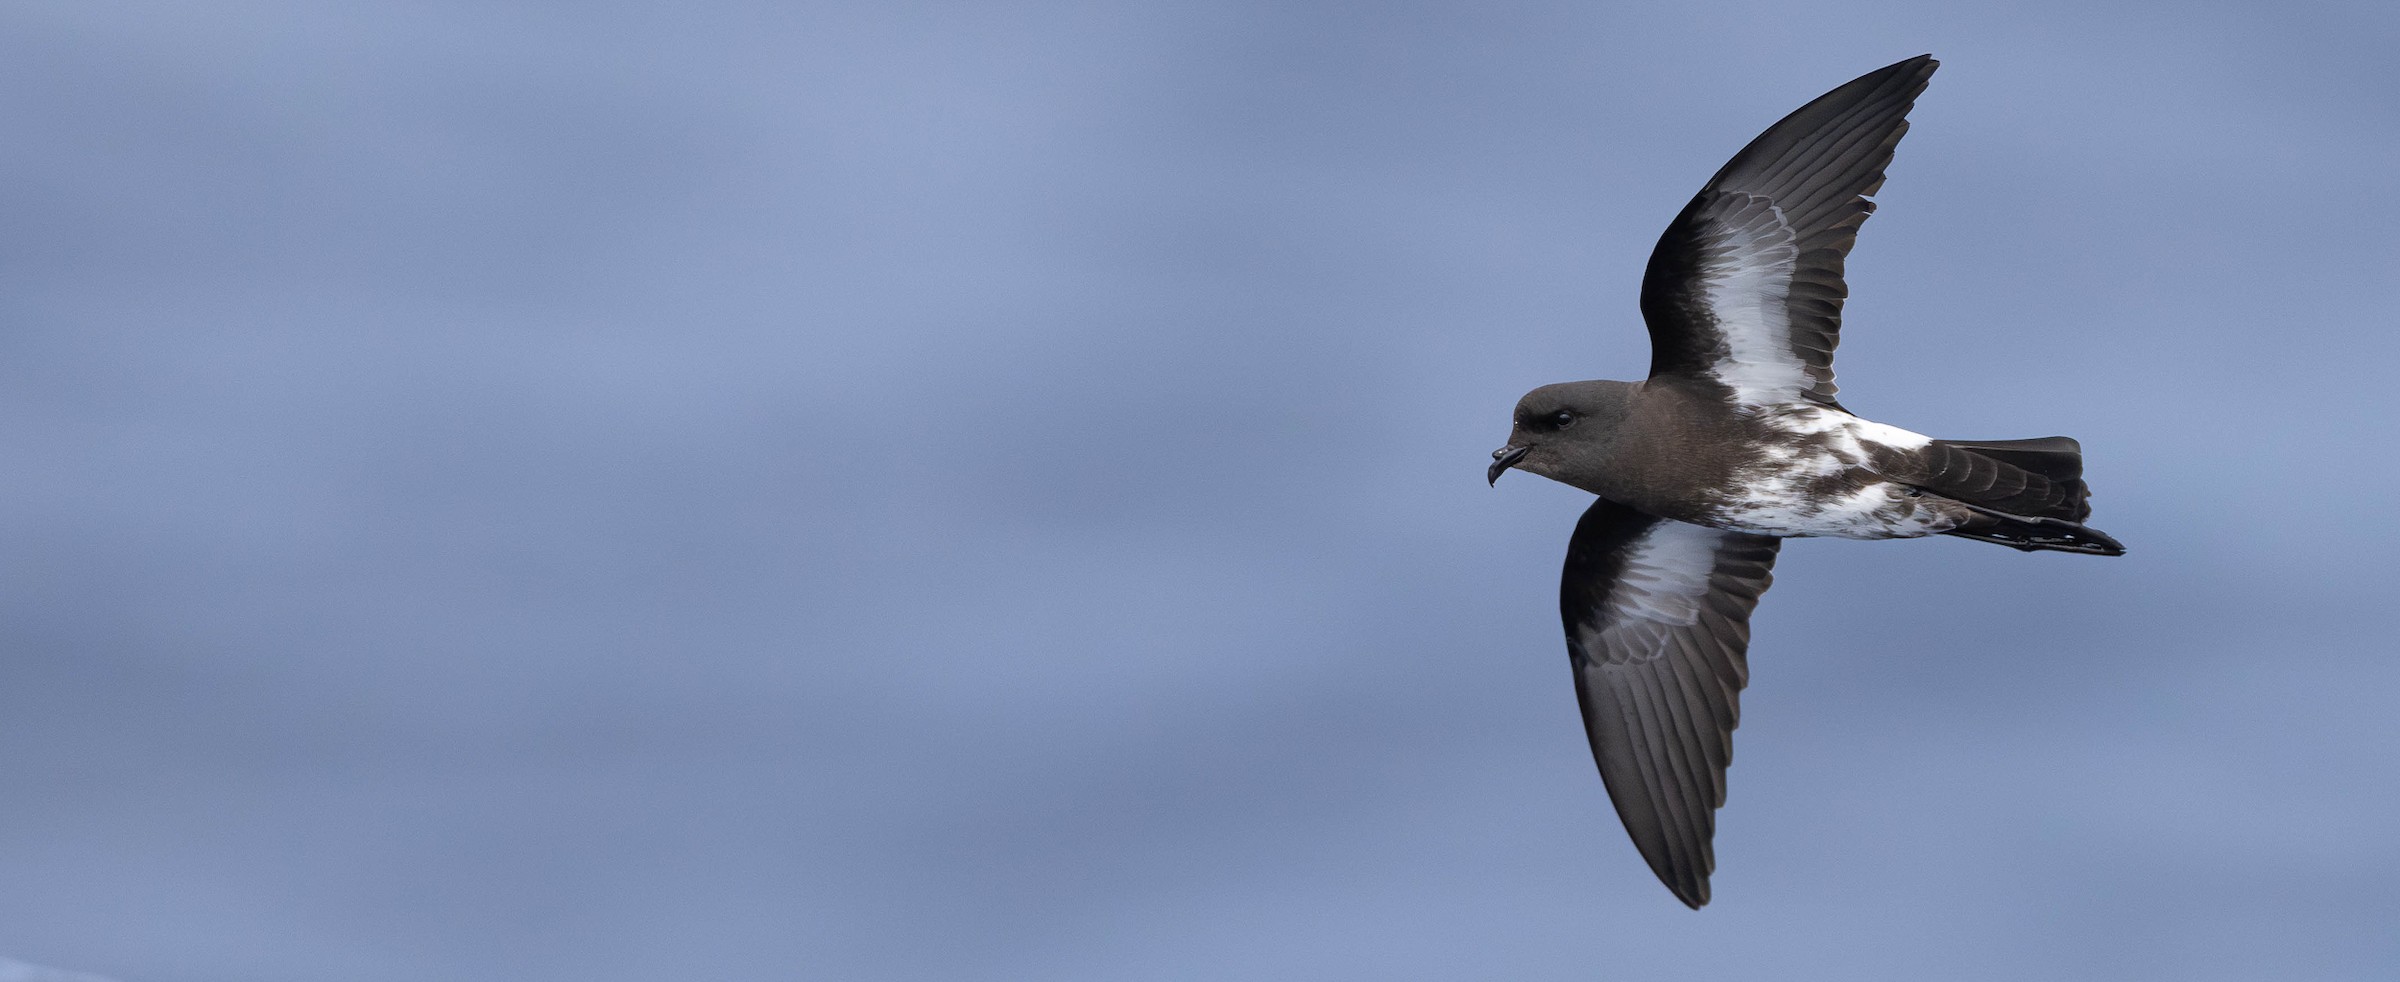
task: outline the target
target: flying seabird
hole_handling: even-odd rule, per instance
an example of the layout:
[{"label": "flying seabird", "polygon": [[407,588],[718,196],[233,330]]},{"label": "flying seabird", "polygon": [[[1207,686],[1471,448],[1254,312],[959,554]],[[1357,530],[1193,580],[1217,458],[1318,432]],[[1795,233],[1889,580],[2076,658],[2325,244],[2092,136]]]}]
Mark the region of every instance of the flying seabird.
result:
[{"label": "flying seabird", "polygon": [[1597,494],[1571,537],[1560,590],[1567,645],[1589,744],[1619,816],[1652,870],[1679,899],[1696,909],[1708,902],[1715,810],[1722,805],[1752,612],[1766,588],[1782,538],[1813,536],[1877,539],[1951,535],[2015,547],[2114,556],[2125,551],[2115,539],[2083,524],[2089,513],[2079,444],[2066,437],[1997,441],[1940,440],[1852,415],[1837,402],[1831,362],[1845,296],[1844,261],[1907,124],[1906,115],[1939,63],[1924,55],[1869,73],[1816,99],[1766,130],[1719,170],[1666,229],[1648,262],[1639,303],[1653,343],[1647,380],[1569,382],[1538,387],[1518,401],[1508,445],[1493,453],[1489,481],[1514,467]]}]

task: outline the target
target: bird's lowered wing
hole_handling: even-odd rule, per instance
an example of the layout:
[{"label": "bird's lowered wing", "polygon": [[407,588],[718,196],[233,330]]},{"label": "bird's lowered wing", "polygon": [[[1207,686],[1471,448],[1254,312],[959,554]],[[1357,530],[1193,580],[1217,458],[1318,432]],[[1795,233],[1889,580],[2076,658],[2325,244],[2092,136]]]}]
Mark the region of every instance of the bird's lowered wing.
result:
[{"label": "bird's lowered wing", "polygon": [[1730,761],[1730,735],[1738,721],[1738,695],[1745,682],[1749,616],[1769,583],[1779,538],[1719,530],[1654,517],[1602,498],[1580,520],[1569,547],[1561,584],[1561,607],[1581,711],[1592,751],[1619,816],[1654,872],[1684,902],[1696,909],[1708,901],[1715,810],[1724,802],[1724,772]]},{"label": "bird's lowered wing", "polygon": [[1939,63],[1922,55],[1867,74],[1816,99],[1769,128],[1730,160],[1693,199],[1660,238],[1645,273],[1640,304],[1654,344],[1651,374],[1711,380],[1731,390],[1734,404],[1752,406],[1808,400],[1836,406],[1832,361],[1845,296],[1844,261],[1873,205],[1865,197],[1880,188],[1895,146],[1907,129],[1906,115]]}]

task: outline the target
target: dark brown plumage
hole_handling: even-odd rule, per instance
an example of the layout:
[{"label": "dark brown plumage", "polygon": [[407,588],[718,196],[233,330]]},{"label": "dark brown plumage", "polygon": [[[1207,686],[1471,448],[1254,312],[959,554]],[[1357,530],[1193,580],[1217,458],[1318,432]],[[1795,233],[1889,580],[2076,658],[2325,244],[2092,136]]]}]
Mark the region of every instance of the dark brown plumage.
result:
[{"label": "dark brown plumage", "polygon": [[1645,274],[1640,305],[1654,345],[1650,377],[1640,383],[1600,380],[1543,385],[1519,400],[1509,444],[1493,454],[1490,480],[1515,467],[1598,494],[1572,535],[1561,583],[1561,611],[1587,737],[1617,812],[1647,863],[1676,896],[1695,909],[1709,901],[1716,810],[1722,805],[1746,667],[1750,614],[1768,585],[1781,538],[1822,535],[1869,539],[1952,535],[2029,550],[2119,555],[2124,547],[2083,522],[2090,513],[2079,444],[2065,437],[2004,441],[1941,441],[1851,415],[1837,401],[1831,357],[1839,339],[1847,255],[1936,61],[1920,56],[1874,71],[1807,104],[1752,141],[1703,187],[1660,238]]}]

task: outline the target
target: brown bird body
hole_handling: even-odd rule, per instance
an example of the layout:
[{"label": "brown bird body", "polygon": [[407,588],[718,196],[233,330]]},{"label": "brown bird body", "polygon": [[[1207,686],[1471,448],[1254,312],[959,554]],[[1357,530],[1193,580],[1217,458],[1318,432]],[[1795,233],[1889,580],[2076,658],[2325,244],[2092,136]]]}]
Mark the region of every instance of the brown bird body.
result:
[{"label": "brown bird body", "polygon": [[1519,400],[1508,444],[1493,454],[1489,480],[1514,467],[1597,494],[1570,541],[1560,604],[1587,737],[1619,815],[1653,871],[1684,902],[1696,908],[1708,901],[1714,833],[1746,669],[1749,615],[1767,586],[1782,538],[1813,536],[1882,539],[1946,534],[2036,551],[2122,555],[2116,539],[2083,524],[2090,512],[2079,444],[2065,437],[2002,441],[1944,441],[1854,416],[1836,401],[1831,362],[1844,298],[1843,265],[1914,103],[1938,63],[1922,55],[1868,74],[1813,101],[1764,132],[1714,176],[1663,234],[1645,274],[1641,306],[1654,346],[1651,372],[1643,382],[1585,381],[1542,386]]}]

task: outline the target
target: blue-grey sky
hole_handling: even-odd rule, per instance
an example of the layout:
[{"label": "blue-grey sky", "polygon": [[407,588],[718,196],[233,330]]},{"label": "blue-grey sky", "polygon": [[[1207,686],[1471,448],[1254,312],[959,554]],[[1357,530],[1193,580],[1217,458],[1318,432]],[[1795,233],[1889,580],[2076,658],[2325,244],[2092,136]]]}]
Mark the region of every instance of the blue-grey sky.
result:
[{"label": "blue-grey sky", "polygon": [[[0,954],[140,982],[459,980],[1917,979],[2373,979],[2400,976],[2400,667],[2389,632],[2399,288],[2400,14],[2387,4],[1819,4],[115,3],[12,3],[0,39]],[[1690,913],[1655,882],[1621,832],[1583,744],[1555,616],[1556,568],[1584,495],[1525,475],[1483,486],[1515,396],[1539,382],[1640,374],[1639,270],[1660,228],[1723,159],[1787,110],[1860,73],[1927,50],[1943,59],[1852,260],[1842,394],[1862,414],[1943,437],[2081,437],[2101,526],[2134,549],[2124,560],[2028,554],[1967,542],[1793,542],[1760,611],[1711,908]]]}]

